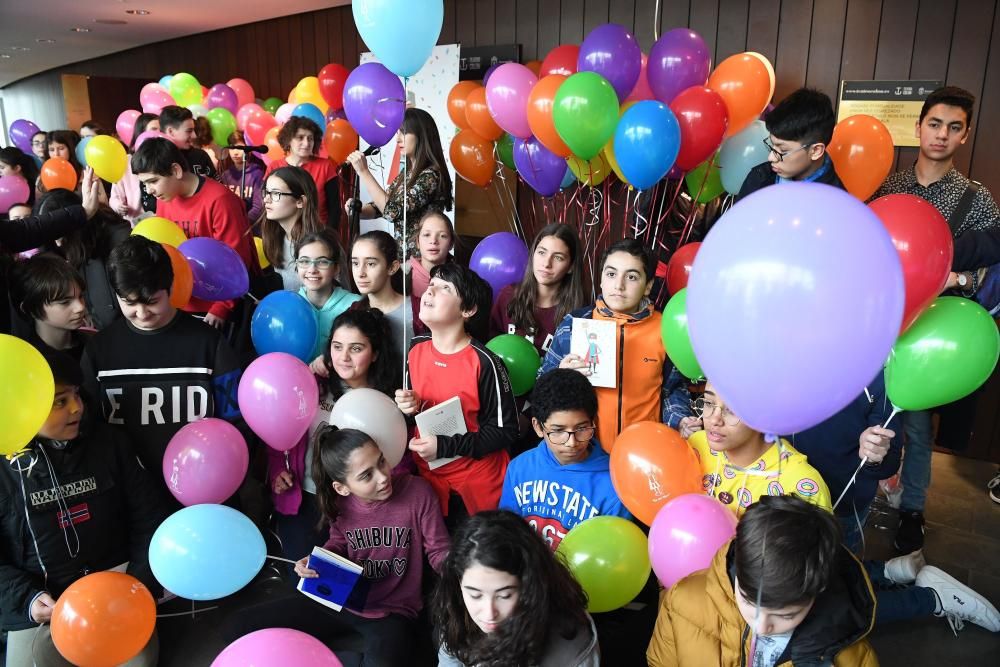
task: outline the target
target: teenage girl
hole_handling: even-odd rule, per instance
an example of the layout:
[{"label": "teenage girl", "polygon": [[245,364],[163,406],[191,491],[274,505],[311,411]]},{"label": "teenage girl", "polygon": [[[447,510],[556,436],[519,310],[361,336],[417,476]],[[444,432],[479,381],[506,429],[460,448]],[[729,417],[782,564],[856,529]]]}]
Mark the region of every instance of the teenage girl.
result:
[{"label": "teenage girl", "polygon": [[392,280],[400,268],[397,245],[391,235],[381,230],[375,230],[357,237],[351,247],[351,264],[354,281],[362,298],[355,306],[380,310],[388,318],[395,347],[400,353],[400,359],[408,350],[413,334],[413,308],[404,309],[405,298],[393,287]]},{"label": "teenage girl", "polygon": [[317,232],[322,228],[317,211],[317,191],[311,176],[300,167],[281,167],[267,176],[263,193],[264,212],[259,221],[265,257],[282,279],[284,289],[294,291],[303,286],[295,265],[295,246],[305,235]]}]

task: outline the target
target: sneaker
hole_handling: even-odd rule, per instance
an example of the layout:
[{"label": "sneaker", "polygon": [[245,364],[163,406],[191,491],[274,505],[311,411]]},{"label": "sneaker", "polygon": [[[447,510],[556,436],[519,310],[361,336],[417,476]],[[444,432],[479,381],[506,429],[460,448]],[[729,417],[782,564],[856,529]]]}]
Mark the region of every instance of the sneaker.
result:
[{"label": "sneaker", "polygon": [[922,550],[917,550],[906,555],[900,556],[886,561],[884,568],[885,576],[897,584],[911,584],[915,581],[919,571],[927,565]]},{"label": "sneaker", "polygon": [[927,566],[920,570],[916,578],[915,586],[929,588],[935,592],[940,608],[934,615],[941,617],[946,617],[955,634],[963,628],[965,620],[971,622],[993,632],[1000,632],[1000,613],[988,600],[937,567]]},{"label": "sneaker", "polygon": [[900,519],[895,539],[894,546],[899,553],[906,554],[922,549],[924,544],[924,518],[922,512],[901,510],[899,514]]},{"label": "sneaker", "polygon": [[988,494],[991,500],[995,503],[1000,504],[1000,472],[998,472],[994,478],[987,484]]}]

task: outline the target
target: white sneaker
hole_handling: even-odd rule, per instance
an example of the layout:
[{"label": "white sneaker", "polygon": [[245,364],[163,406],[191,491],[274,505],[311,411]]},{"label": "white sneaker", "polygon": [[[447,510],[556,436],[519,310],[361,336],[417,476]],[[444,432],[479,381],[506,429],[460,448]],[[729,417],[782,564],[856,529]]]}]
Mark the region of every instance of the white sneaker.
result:
[{"label": "white sneaker", "polygon": [[921,549],[908,554],[891,559],[885,562],[884,571],[886,577],[898,584],[912,584],[916,580],[918,573],[927,565]]},{"label": "white sneaker", "polygon": [[988,600],[937,567],[925,566],[917,575],[914,585],[932,589],[937,595],[941,610],[934,615],[946,617],[956,635],[958,630],[962,629],[966,620],[993,632],[1000,632],[1000,613]]}]

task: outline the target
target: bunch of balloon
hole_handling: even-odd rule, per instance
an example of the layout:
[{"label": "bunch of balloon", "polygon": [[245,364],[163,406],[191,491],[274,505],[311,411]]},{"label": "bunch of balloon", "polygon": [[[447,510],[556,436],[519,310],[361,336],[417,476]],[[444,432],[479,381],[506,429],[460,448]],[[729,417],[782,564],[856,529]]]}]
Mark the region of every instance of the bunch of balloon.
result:
[{"label": "bunch of balloon", "polygon": [[832,139],[827,149],[836,170],[848,192],[864,202],[871,197],[889,174],[895,157],[894,146],[891,135],[883,123],[874,117],[862,114],[851,116],[840,121],[835,127]]}]

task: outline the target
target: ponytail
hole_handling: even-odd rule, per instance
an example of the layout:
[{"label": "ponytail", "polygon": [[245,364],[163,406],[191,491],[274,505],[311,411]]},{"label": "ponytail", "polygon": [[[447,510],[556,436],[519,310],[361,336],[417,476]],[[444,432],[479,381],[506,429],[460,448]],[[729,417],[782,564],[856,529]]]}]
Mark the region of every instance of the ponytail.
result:
[{"label": "ponytail", "polygon": [[367,434],[357,429],[340,429],[333,425],[326,424],[321,426],[315,433],[313,441],[313,457],[311,471],[313,481],[316,487],[317,500],[322,517],[319,528],[336,520],[338,513],[337,502],[339,494],[333,488],[333,482],[346,483],[348,462],[353,451],[375,441]]}]

